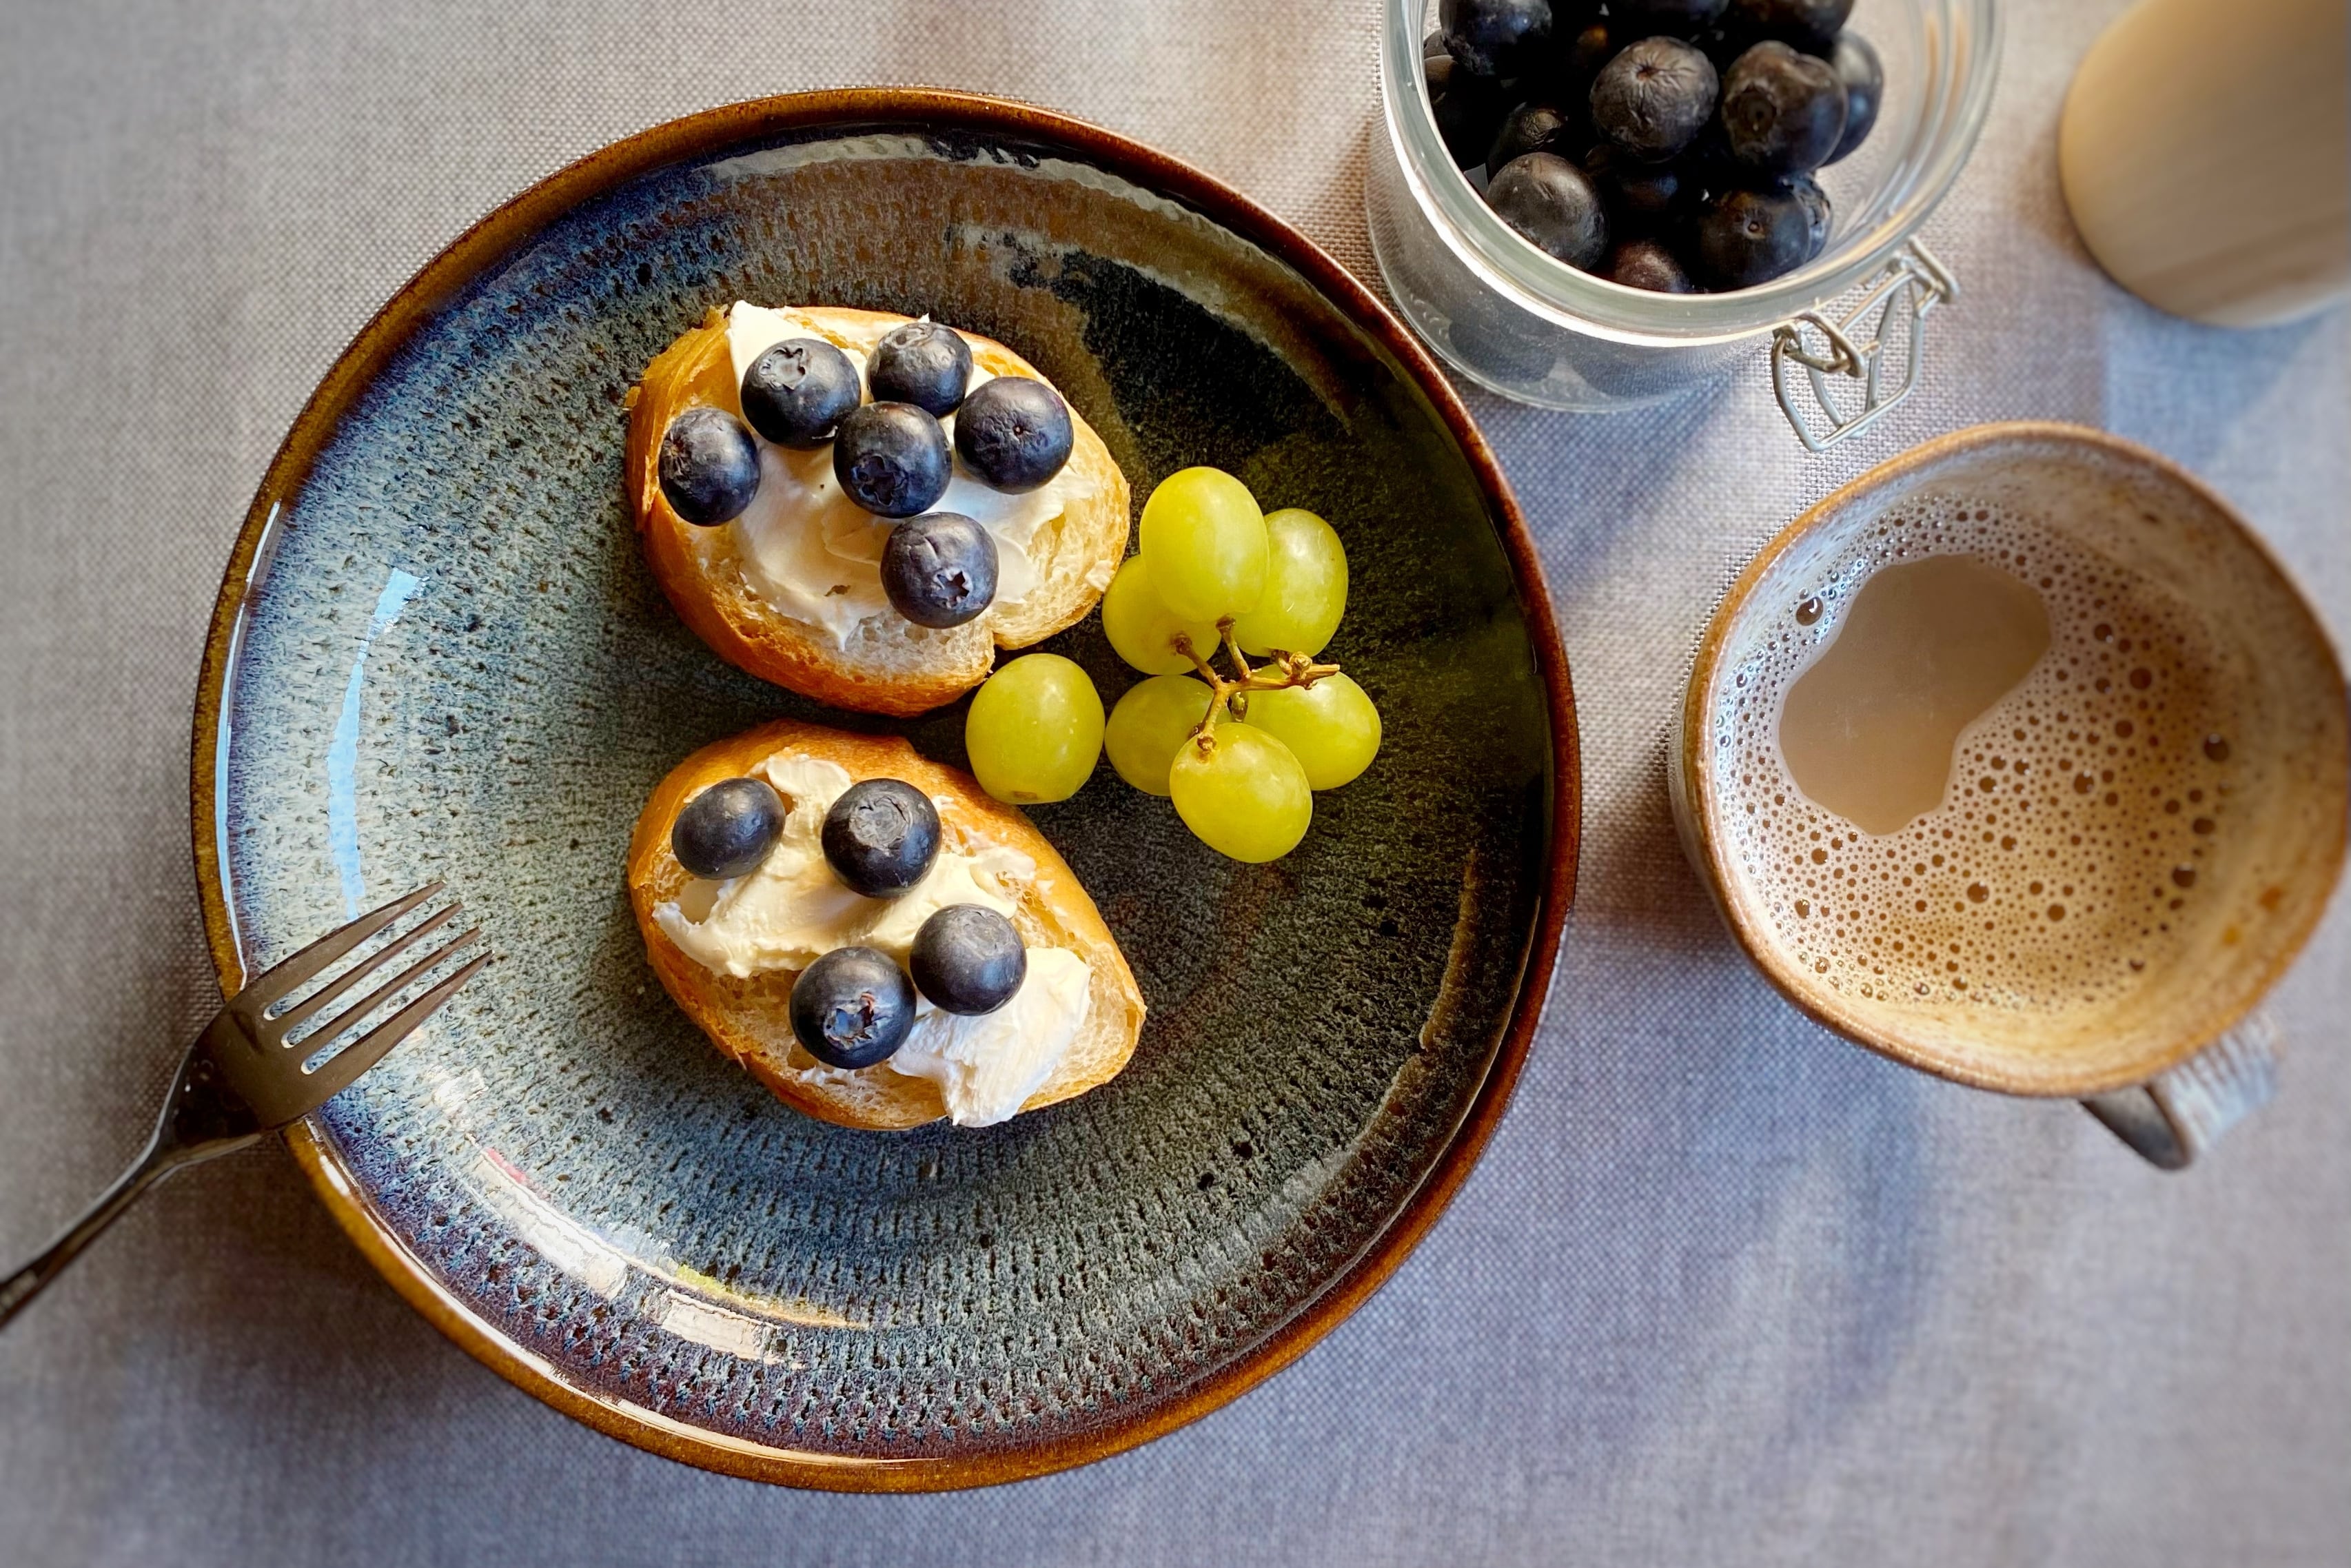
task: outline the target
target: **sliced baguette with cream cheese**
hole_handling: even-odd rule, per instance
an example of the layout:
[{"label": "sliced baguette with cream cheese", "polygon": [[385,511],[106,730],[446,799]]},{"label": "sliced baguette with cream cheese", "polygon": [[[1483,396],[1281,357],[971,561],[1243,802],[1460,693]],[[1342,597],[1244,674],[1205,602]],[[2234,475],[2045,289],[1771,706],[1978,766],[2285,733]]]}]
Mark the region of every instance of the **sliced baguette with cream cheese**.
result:
[{"label": "sliced baguette with cream cheese", "polygon": [[[893,610],[881,591],[878,561],[892,522],[856,510],[832,479],[830,447],[795,451],[759,441],[761,485],[749,510],[730,523],[702,528],[680,519],[663,495],[656,468],[662,436],[676,415],[696,405],[712,405],[740,418],[740,378],[750,361],[772,343],[797,337],[820,337],[841,350],[862,374],[872,346],[908,317],[826,306],[768,310],[741,303],[710,316],[654,359],[633,393],[626,468],[629,494],[649,566],[683,620],[726,660],[753,674],[830,705],[885,714],[914,715],[952,701],[988,675],[997,648],[1026,647],[1077,622],[1100,601],[1127,549],[1130,486],[1099,435],[1072,407],[1073,448],[1067,465],[1044,488],[1029,493],[994,492],[956,463],[952,484],[934,510],[967,512],[990,529],[1000,551],[998,598],[984,614],[958,627],[935,631],[914,624]],[[993,340],[961,332],[974,354],[973,387],[996,375],[1045,379],[1026,361]]]},{"label": "sliced baguette with cream cheese", "polygon": [[[629,895],[653,966],[667,991],[715,1043],[798,1110],[841,1125],[879,1130],[912,1128],[946,1116],[978,1125],[1078,1095],[1116,1076],[1134,1052],[1145,1009],[1120,948],[1073,872],[1023,814],[987,797],[967,775],[923,758],[902,738],[855,735],[781,720],[703,748],[677,766],[651,794],[635,828],[628,862]],[[928,1009],[893,1059],[860,1070],[825,1066],[799,1045],[789,1022],[788,1000],[800,968],[843,933],[904,963],[904,946],[932,904],[997,900],[1029,948],[1029,979],[999,1013],[961,1019]],[[941,814],[943,844],[930,876],[898,901],[864,900],[839,886],[820,860],[809,866],[810,816],[799,814],[758,871],[721,884],[694,879],[674,858],[670,832],[679,811],[697,793],[725,778],[764,776],[784,795],[788,811],[809,808],[820,821],[819,786],[883,777],[902,779],[929,794]]]}]

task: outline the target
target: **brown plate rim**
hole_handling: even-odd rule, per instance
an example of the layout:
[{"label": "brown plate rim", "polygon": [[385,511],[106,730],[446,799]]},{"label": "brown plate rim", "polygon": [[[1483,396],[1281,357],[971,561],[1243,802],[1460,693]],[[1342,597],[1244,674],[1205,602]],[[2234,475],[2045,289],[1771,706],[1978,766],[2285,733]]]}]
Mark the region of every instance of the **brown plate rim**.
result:
[{"label": "brown plate rim", "polygon": [[1581,811],[1579,745],[1569,669],[1538,555],[1510,486],[1456,390],[1416,339],[1359,279],[1285,222],[1204,171],[1118,133],[1050,110],[978,94],[928,89],[842,89],[741,100],[662,123],[597,150],[532,185],[473,225],[403,285],[358,334],[308,400],[266,471],[232,549],[208,630],[193,714],[190,797],[195,870],[208,947],[225,995],[240,989],[246,977],[229,912],[217,827],[222,704],[245,601],[266,570],[267,528],[280,499],[297,493],[342,413],[436,308],[563,213],[658,168],[789,132],[869,124],[970,131],[1056,144],[1145,189],[1169,195],[1280,259],[1332,302],[1409,374],[1456,438],[1497,520],[1543,682],[1553,730],[1549,784],[1552,850],[1512,1011],[1489,1071],[1451,1139],[1407,1203],[1373,1242],[1290,1320],[1224,1368],[1166,1399],[1061,1437],[989,1454],[898,1460],[835,1456],[734,1440],[577,1386],[553,1364],[504,1338],[445,1290],[371,1211],[310,1122],[288,1129],[287,1145],[342,1229],[408,1302],[468,1354],[548,1405],[610,1436],[686,1464],[761,1481],[849,1492],[935,1491],[1005,1482],[1064,1469],[1134,1448],[1218,1408],[1299,1358],[1392,1275],[1444,1210],[1478,1159],[1510,1099],[1541,1015],[1575,887]]}]

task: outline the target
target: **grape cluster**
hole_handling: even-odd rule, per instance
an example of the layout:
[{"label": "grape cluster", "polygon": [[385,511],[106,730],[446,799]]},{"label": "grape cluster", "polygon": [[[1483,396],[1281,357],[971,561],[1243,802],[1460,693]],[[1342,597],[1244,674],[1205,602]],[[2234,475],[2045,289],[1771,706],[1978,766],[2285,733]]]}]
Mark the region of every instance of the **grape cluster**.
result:
[{"label": "grape cluster", "polygon": [[[1182,821],[1208,846],[1240,862],[1270,862],[1297,847],[1311,821],[1313,791],[1343,786],[1369,768],[1381,742],[1381,717],[1370,697],[1334,664],[1316,662],[1341,622],[1348,591],[1345,551],[1334,529],[1313,513],[1290,507],[1267,515],[1242,482],[1216,468],[1193,466],[1168,476],[1147,498],[1140,524],[1141,553],[1124,561],[1102,599],[1103,631],[1119,656],[1147,677],[1124,693],[1108,716],[1084,671],[1059,655],[1033,654],[1010,662],[980,687],[967,719],[966,742],[976,777],[996,798],[1022,804],[1064,800],[1083,784],[1105,747],[1115,771],[1134,787],[1171,800]],[[1213,662],[1221,650],[1230,670],[1221,674]]]},{"label": "grape cluster", "polygon": [[1442,0],[1439,30],[1424,41],[1424,72],[1437,129],[1459,167],[1484,170],[1483,195],[1496,214],[1531,244],[1567,264],[1629,287],[1673,294],[1752,287],[1807,263],[1825,248],[1833,213],[1813,172],[1855,152],[1877,120],[1885,73],[1875,49],[1844,26],[1853,0]]}]

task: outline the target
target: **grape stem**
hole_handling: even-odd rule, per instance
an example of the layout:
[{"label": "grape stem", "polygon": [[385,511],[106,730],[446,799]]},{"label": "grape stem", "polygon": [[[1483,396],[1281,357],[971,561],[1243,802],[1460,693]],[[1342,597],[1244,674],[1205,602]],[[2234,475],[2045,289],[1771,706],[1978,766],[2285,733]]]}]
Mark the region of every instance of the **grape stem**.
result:
[{"label": "grape stem", "polygon": [[1189,739],[1205,752],[1213,749],[1212,725],[1216,711],[1234,695],[1251,691],[1311,687],[1315,681],[1341,673],[1339,664],[1316,663],[1311,655],[1273,649],[1265,665],[1251,667],[1238,641],[1233,616],[1220,619],[1217,623],[1223,649],[1236,672],[1236,679],[1221,675],[1211,662],[1198,653],[1187,633],[1178,632],[1172,641],[1175,649],[1191,661],[1198,675],[1210,685],[1212,695],[1202,720],[1192,729]]}]

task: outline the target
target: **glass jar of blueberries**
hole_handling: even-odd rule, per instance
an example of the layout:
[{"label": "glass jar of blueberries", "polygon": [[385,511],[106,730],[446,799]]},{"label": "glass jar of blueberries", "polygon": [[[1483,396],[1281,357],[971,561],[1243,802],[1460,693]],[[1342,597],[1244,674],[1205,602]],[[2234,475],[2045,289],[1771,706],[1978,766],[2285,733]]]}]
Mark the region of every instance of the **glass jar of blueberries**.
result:
[{"label": "glass jar of blueberries", "polygon": [[1923,341],[1918,319],[1957,290],[1916,233],[1962,167],[1988,111],[1999,48],[1997,0],[1385,0],[1381,57],[1385,134],[1374,135],[1366,199],[1373,246],[1390,294],[1426,342],[1468,377],[1520,402],[1592,412],[1633,407],[1674,395],[1768,343],[1775,390],[1800,437],[1816,450],[1870,424],[1914,384]]}]

